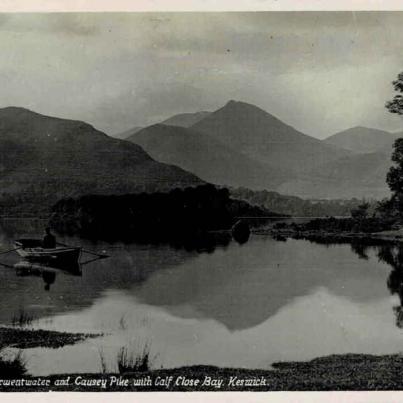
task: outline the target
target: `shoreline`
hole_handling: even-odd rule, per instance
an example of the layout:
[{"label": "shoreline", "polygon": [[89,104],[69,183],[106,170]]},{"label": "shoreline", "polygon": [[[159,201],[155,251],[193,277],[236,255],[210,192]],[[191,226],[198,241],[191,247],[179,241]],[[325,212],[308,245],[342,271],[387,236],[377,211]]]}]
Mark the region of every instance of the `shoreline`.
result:
[{"label": "shoreline", "polygon": [[83,341],[89,338],[93,338],[101,336],[100,334],[76,333],[72,333],[55,331],[39,329],[7,326],[0,326],[0,348],[12,348],[25,349],[39,347],[56,349],[62,347],[75,344]]},{"label": "shoreline", "polygon": [[330,243],[351,242],[359,240],[366,242],[397,243],[403,242],[403,229],[377,232],[338,232],[322,230],[301,230],[289,228],[283,228],[279,229],[273,228],[261,228],[259,229],[253,229],[252,232],[255,235],[269,235],[278,240],[283,241],[288,238],[297,239],[304,239],[314,241],[327,241]]}]

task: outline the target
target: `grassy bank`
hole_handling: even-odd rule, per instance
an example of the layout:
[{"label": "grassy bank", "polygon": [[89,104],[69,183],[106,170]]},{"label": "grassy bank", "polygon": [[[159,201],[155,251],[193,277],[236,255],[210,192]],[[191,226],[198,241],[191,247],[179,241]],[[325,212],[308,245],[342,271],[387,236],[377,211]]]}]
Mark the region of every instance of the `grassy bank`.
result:
[{"label": "grassy bank", "polygon": [[[111,374],[70,374],[41,377],[40,381],[47,382],[46,388],[35,386],[14,387],[0,382],[0,390],[28,390],[37,391],[41,390],[70,391],[303,391],[311,390],[320,391],[343,390],[398,390],[403,389],[403,379],[401,375],[403,368],[403,356],[399,355],[378,356],[359,354],[325,356],[306,362],[286,362],[274,364],[272,370],[259,370],[224,368],[209,366],[196,366],[131,373],[121,375]],[[25,378],[34,381],[40,378]]]},{"label": "grassy bank", "polygon": [[[59,348],[67,345],[71,345],[82,341],[90,337],[96,337],[97,335],[81,333],[77,334],[61,332],[11,327],[0,327],[0,384],[2,380],[21,379],[27,375],[27,363],[22,349],[39,347],[48,348]],[[17,349],[16,353],[10,356],[4,353],[9,348]]]},{"label": "grassy bank", "polygon": [[96,337],[99,335],[79,333],[72,333],[52,331],[37,329],[26,329],[10,327],[0,327],[0,344],[1,348],[8,347],[18,348],[22,349],[39,347],[50,348],[59,348],[68,345],[72,345],[91,337]]}]

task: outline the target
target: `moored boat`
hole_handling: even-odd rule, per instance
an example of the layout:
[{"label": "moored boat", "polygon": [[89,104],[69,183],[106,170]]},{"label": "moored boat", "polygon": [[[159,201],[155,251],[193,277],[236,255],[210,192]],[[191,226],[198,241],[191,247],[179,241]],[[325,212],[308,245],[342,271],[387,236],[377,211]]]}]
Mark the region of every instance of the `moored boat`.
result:
[{"label": "moored boat", "polygon": [[82,247],[58,246],[55,248],[42,248],[42,241],[38,239],[20,239],[15,241],[16,252],[25,260],[45,263],[57,265],[61,265],[78,264],[81,255]]}]

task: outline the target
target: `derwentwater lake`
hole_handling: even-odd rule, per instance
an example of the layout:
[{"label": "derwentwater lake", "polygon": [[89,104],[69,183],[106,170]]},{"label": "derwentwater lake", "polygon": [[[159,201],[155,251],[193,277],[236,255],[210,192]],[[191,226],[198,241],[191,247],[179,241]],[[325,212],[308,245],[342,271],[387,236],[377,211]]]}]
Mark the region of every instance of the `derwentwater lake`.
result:
[{"label": "derwentwater lake", "polygon": [[[28,371],[34,374],[101,372],[101,356],[110,371],[116,370],[116,354],[123,346],[134,351],[149,347],[154,368],[166,368],[202,364],[219,366],[269,369],[273,362],[306,360],[330,354],[355,353],[387,354],[403,351],[403,316],[400,295],[403,296],[403,249],[393,245],[368,246],[357,244],[320,244],[304,240],[276,240],[266,235],[252,235],[248,242],[243,245],[230,241],[199,250],[162,245],[92,242],[72,237],[58,237],[58,241],[108,253],[111,257],[83,265],[81,276],[60,271],[47,291],[42,277],[17,276],[15,269],[4,267],[0,268],[0,324],[9,325],[22,310],[33,317],[30,327],[61,331],[103,334],[75,345],[56,349],[34,348],[24,350]],[[42,222],[28,223],[21,221],[17,224],[5,221],[0,228],[1,251],[12,247],[15,238],[41,234]],[[11,265],[20,260],[15,252],[1,256],[1,263]]]}]

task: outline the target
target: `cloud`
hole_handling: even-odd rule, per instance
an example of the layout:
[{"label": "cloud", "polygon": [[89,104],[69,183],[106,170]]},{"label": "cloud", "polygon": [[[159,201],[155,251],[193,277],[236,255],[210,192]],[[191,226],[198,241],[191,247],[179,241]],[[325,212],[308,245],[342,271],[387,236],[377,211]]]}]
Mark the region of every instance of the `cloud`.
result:
[{"label": "cloud", "polygon": [[217,108],[231,98],[257,104],[297,128],[320,137],[356,125],[372,125],[392,130],[400,129],[400,119],[387,113],[383,106],[392,93],[391,82],[403,67],[403,44],[397,39],[403,36],[403,12],[277,13],[253,13],[156,13],[0,14],[0,33],[2,90],[0,94],[0,106],[15,105],[27,106],[40,112],[88,121],[97,127],[110,133],[126,130],[130,126],[149,124],[176,113]]},{"label": "cloud", "polygon": [[93,35],[99,32],[99,27],[94,22],[93,18],[88,14],[58,13],[45,14],[31,13],[25,14],[1,14],[0,19],[0,30],[7,31],[27,33],[28,32],[34,32],[51,33],[71,35],[81,35],[85,36],[89,35]]}]

